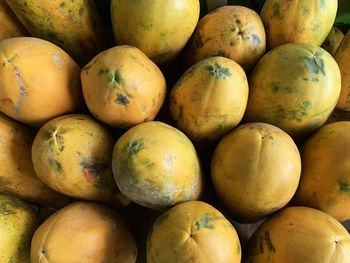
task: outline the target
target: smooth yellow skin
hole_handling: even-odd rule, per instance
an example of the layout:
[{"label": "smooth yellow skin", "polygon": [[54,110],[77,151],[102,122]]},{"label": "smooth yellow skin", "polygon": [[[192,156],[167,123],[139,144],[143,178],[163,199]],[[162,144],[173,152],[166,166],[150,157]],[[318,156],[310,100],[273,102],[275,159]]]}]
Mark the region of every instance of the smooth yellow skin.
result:
[{"label": "smooth yellow skin", "polygon": [[151,60],[158,64],[165,64],[172,61],[177,57],[188,41],[192,34],[198,22],[200,10],[199,0],[159,0],[137,1],[111,0],[111,14],[114,36],[117,44],[127,44],[135,46],[145,53]]},{"label": "smooth yellow skin", "polygon": [[267,45],[268,49],[272,49],[280,45],[290,43],[306,43],[320,46],[324,42],[332,28],[336,17],[338,6],[338,1],[332,0],[300,0],[296,1],[276,0],[267,0],[262,9],[260,15],[265,27],[266,31]]},{"label": "smooth yellow skin", "polygon": [[83,94],[87,105],[92,114],[98,119],[113,127],[123,128],[127,128],[143,122],[154,120],[164,101],[166,93],[166,81],[160,69],[138,49],[131,46],[124,45],[112,48],[105,51],[96,56],[92,61],[83,68],[81,75]]},{"label": "smooth yellow skin", "polygon": [[102,21],[99,15],[93,0],[66,0],[58,1],[36,0],[5,0],[18,18],[32,36],[47,40],[59,46],[74,58],[79,64],[83,65],[95,56],[99,52],[106,48],[106,40]]},{"label": "smooth yellow skin", "polygon": [[66,195],[82,199],[105,202],[115,206],[128,204],[128,200],[120,194],[114,181],[111,166],[112,151],[115,140],[110,131],[91,117],[86,115],[78,114],[73,114],[55,118],[44,125],[39,131],[34,140],[32,148],[32,157],[34,170],[40,179],[53,189]]},{"label": "smooth yellow skin", "polygon": [[249,242],[247,259],[246,262],[263,263],[295,263],[299,262],[316,263],[345,263],[349,262],[350,254],[350,236],[346,229],[336,220],[332,217],[321,211],[312,208],[304,207],[288,207],[266,220],[255,232]]},{"label": "smooth yellow skin", "polygon": [[350,211],[348,208],[350,205],[350,121],[336,122],[323,127],[304,143],[301,153],[302,159],[302,167],[303,167],[300,184],[295,198],[297,203],[319,209],[334,217],[339,221],[345,221],[350,219]]},{"label": "smooth yellow skin", "polygon": [[206,203],[197,201],[190,201],[178,205],[162,214],[155,222],[150,231],[147,242],[147,263],[176,263],[180,262],[203,263],[241,263],[241,248],[239,239],[235,229],[232,225],[218,210]]},{"label": "smooth yellow skin", "polygon": [[345,111],[335,108],[334,110],[325,123],[325,125],[328,124],[341,121],[350,121],[350,113],[349,111]]},{"label": "smooth yellow skin", "polygon": [[114,148],[112,165],[114,177],[122,194],[138,204],[156,210],[164,210],[181,202],[198,199],[202,191],[203,185],[203,181],[199,159],[192,143],[182,132],[164,123],[152,121],[138,125],[130,129],[119,138]]},{"label": "smooth yellow skin", "polygon": [[341,73],[341,83],[342,81],[341,91],[338,103],[336,107],[343,110],[350,111],[350,31],[348,31],[338,49],[335,56],[335,60],[336,60],[339,66]]},{"label": "smooth yellow skin", "polygon": [[61,207],[69,202],[68,198],[54,191],[42,182],[37,176],[34,171],[31,156],[31,149],[35,134],[33,130],[25,126],[6,117],[0,113],[0,168],[0,192],[12,194],[31,203],[52,208],[57,208]]},{"label": "smooth yellow skin", "polygon": [[301,170],[301,161],[299,152],[297,147],[289,135],[277,127],[263,123],[248,123],[240,126],[224,137],[219,143],[213,155],[211,165],[211,175],[214,186],[216,192],[227,208],[233,218],[240,221],[249,222],[255,222],[275,212],[283,207],[291,200],[297,189],[299,183]]},{"label": "smooth yellow skin", "polygon": [[30,263],[30,243],[34,232],[39,225],[41,220],[38,214],[28,205],[19,199],[17,198],[0,193],[0,263]]},{"label": "smooth yellow skin", "polygon": [[326,39],[323,43],[321,47],[325,49],[327,51],[334,57],[344,37],[344,35],[341,30],[335,27],[333,27]]},{"label": "smooth yellow skin", "polygon": [[172,89],[170,96],[170,111],[173,118],[176,122],[177,127],[189,136],[194,142],[207,141],[212,141],[220,138],[239,123],[243,117],[246,107],[248,99],[248,84],[246,75],[244,71],[238,64],[231,60],[223,57],[213,57],[202,61],[193,66],[185,72]]},{"label": "smooth yellow skin", "polygon": [[0,31],[0,41],[4,40],[5,39],[16,37],[26,36],[29,34],[28,33],[21,23],[19,21],[12,11],[6,3],[5,0],[0,0],[0,26],[1,24]]},{"label": "smooth yellow skin", "polygon": [[57,116],[78,110],[82,108],[82,100],[79,73],[80,75],[80,67],[74,62],[70,56],[57,46],[47,41],[35,38],[24,37],[7,39],[0,43],[0,111],[14,119],[32,126],[39,127],[49,120]]},{"label": "smooth yellow skin", "polygon": [[187,61],[188,65],[192,65],[204,59],[214,56],[223,56],[231,59],[238,63],[245,71],[249,71],[258,60],[265,52],[266,44],[265,30],[262,22],[258,14],[254,11],[248,8],[241,6],[223,6],[201,18],[191,39],[189,45],[187,52]]},{"label": "smooth yellow skin", "polygon": [[335,107],[339,97],[341,86],[340,71],[336,62],[330,54],[321,48],[310,44],[286,44],[278,47],[266,54],[258,63],[250,76],[249,83],[250,86],[248,104],[245,118],[247,122],[263,122],[272,124],[280,128],[296,138],[304,136],[316,130],[323,125]]},{"label": "smooth yellow skin", "polygon": [[31,245],[31,263],[132,263],[136,263],[137,251],[135,242],[129,231],[128,227],[114,211],[104,206],[95,203],[85,202],[75,202],[57,212],[51,216],[38,228],[33,237]]}]

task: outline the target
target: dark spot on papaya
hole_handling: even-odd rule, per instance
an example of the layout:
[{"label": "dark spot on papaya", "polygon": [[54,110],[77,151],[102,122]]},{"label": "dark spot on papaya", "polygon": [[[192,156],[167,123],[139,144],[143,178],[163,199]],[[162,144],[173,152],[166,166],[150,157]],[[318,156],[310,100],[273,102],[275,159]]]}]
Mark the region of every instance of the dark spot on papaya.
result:
[{"label": "dark spot on papaya", "polygon": [[320,80],[317,78],[311,78],[311,82],[318,82]]},{"label": "dark spot on papaya", "polygon": [[231,24],[230,29],[231,32],[235,32],[236,30],[235,26],[233,24],[232,26]]},{"label": "dark spot on papaya", "polygon": [[114,104],[117,104],[125,106],[130,103],[129,102],[129,101],[127,97],[126,96],[119,93],[117,93],[117,98],[114,102],[116,103]]},{"label": "dark spot on papaya", "polygon": [[230,42],[230,46],[234,46],[234,43],[232,42]]},{"label": "dark spot on papaya", "polygon": [[337,244],[340,243],[336,240],[333,241]]},{"label": "dark spot on papaya", "polygon": [[93,66],[89,65],[86,65],[83,69],[84,72],[85,70],[87,75],[89,72],[88,73],[89,69]]},{"label": "dark spot on papaya", "polygon": [[296,120],[296,122],[300,123],[301,121],[301,119],[299,118],[294,119]]},{"label": "dark spot on papaya", "polygon": [[147,122],[148,120],[148,118],[144,118],[144,120],[142,121]]},{"label": "dark spot on papaya", "polygon": [[120,72],[118,71],[116,71],[114,77],[114,81],[119,84],[121,85],[125,85],[125,82]]},{"label": "dark spot on papaya", "polygon": [[146,159],[142,161],[143,166],[147,167],[148,168],[153,166],[155,164],[148,159]]},{"label": "dark spot on papaya", "polygon": [[260,251],[263,255],[264,252],[263,243],[261,239],[259,243]]},{"label": "dark spot on papaya", "polygon": [[238,19],[236,19],[235,22],[237,25],[241,24],[241,21]]},{"label": "dark spot on papaya", "polygon": [[215,56],[220,56],[225,57],[225,53],[222,51],[218,51]]},{"label": "dark spot on papaya", "polygon": [[63,2],[62,2],[59,7],[62,8],[66,7],[65,6],[65,3]]},{"label": "dark spot on papaya", "polygon": [[207,213],[201,215],[199,219],[198,220],[194,222],[194,227],[195,225],[194,231],[198,231],[203,228],[212,229],[216,228],[212,222],[212,221],[221,219],[225,219],[225,217],[221,216],[211,216]]},{"label": "dark spot on papaya", "polygon": [[59,173],[63,172],[62,166],[57,160],[49,159],[49,164],[55,171]]},{"label": "dark spot on papaya", "polygon": [[253,41],[254,45],[261,45],[262,42],[259,36],[255,34],[253,34],[252,37],[253,37]]},{"label": "dark spot on papaya", "polygon": [[79,10],[79,16],[81,17],[82,16],[84,11],[84,7],[81,7]]},{"label": "dark spot on papaya", "polygon": [[66,146],[62,145],[59,147],[59,151],[62,152],[63,152],[65,147]]},{"label": "dark spot on papaya", "polygon": [[274,3],[272,7],[272,14],[274,18],[282,19],[283,18],[280,12],[280,4],[278,3]]},{"label": "dark spot on papaya", "polygon": [[308,79],[304,77],[300,78],[304,81],[308,81]]},{"label": "dark spot on papaya", "polygon": [[347,193],[350,193],[350,187],[349,183],[348,183],[344,181],[338,181],[337,184],[338,182],[338,187],[339,191]]},{"label": "dark spot on papaya", "polygon": [[313,104],[309,101],[303,101],[303,106],[307,108],[311,107],[312,105]]},{"label": "dark spot on papaya", "polygon": [[268,249],[273,252],[276,252],[276,250],[273,244],[272,243],[270,236],[268,231],[265,231],[265,239]]},{"label": "dark spot on papaya", "polygon": [[107,69],[100,69],[100,71],[98,73],[99,77],[100,76],[109,72],[109,70]]},{"label": "dark spot on papaya", "polygon": [[315,56],[310,57],[312,58],[306,58],[306,64],[308,68],[310,71],[311,72],[315,74],[321,74],[325,76],[326,75],[324,69],[324,63],[323,59],[319,58]]},{"label": "dark spot on papaya", "polygon": [[179,107],[179,113],[178,120],[182,122],[184,122],[183,110],[183,106],[181,104]]},{"label": "dark spot on papaya", "polygon": [[95,183],[102,179],[101,178],[99,175],[102,171],[106,170],[109,166],[107,163],[98,163],[88,164],[84,162],[82,162],[81,161],[80,166],[87,181],[91,183]]},{"label": "dark spot on papaya", "polygon": [[116,232],[117,230],[117,225],[115,221],[113,219],[111,226],[113,232]]},{"label": "dark spot on papaya", "polygon": [[222,66],[217,63],[216,62],[214,66],[210,65],[206,66],[205,69],[209,71],[211,76],[213,76],[217,79],[220,79],[225,80],[227,76],[231,76],[232,75],[229,70],[229,68],[222,67]]},{"label": "dark spot on papaya", "polygon": [[136,140],[136,141],[128,143],[126,146],[126,151],[128,154],[129,158],[131,158],[135,155],[140,151],[146,148],[141,140]]},{"label": "dark spot on papaya", "polygon": [[46,250],[44,249],[42,249],[41,252],[42,254],[46,254]]}]

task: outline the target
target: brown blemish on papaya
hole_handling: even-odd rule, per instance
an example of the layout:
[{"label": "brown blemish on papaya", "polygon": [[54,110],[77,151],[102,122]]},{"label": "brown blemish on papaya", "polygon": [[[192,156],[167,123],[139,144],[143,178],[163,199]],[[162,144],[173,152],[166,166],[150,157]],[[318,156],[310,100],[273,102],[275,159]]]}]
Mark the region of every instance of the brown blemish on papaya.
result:
[{"label": "brown blemish on papaya", "polygon": [[49,164],[56,172],[61,173],[63,172],[62,166],[61,165],[57,160],[49,159]]},{"label": "brown blemish on papaya", "polygon": [[119,93],[117,93],[117,98],[114,102],[116,103],[114,104],[117,104],[125,106],[130,103],[129,102],[129,101],[127,97],[126,96]]},{"label": "brown blemish on papaya", "polygon": [[274,18],[282,19],[283,18],[280,12],[280,4],[278,3],[274,3],[272,7],[273,14],[272,12],[272,14]]},{"label": "brown blemish on papaya", "polygon": [[96,183],[101,180],[101,178],[99,174],[104,170],[105,170],[110,166],[106,163],[102,163],[86,164],[85,162],[81,162],[80,165],[80,166],[87,181],[91,183]]}]

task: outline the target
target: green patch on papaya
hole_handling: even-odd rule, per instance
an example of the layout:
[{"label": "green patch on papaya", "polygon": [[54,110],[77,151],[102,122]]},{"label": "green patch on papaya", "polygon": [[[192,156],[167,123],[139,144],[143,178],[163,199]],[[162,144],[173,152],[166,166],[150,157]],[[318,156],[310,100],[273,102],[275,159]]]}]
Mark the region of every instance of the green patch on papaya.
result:
[{"label": "green patch on papaya", "polygon": [[280,12],[280,4],[278,3],[274,3],[272,7],[272,14],[274,18],[282,19],[283,17]]},{"label": "green patch on papaya", "polygon": [[194,222],[194,231],[199,231],[199,230],[204,228],[209,229],[214,229],[215,227],[212,221],[221,219],[225,219],[225,217],[221,216],[211,216],[207,213],[206,213],[202,215],[201,216],[198,220]]},{"label": "green patch on papaya", "polygon": [[211,76],[213,76],[217,79],[225,80],[227,76],[231,76],[232,75],[229,70],[229,68],[227,68],[223,67],[217,63],[215,63],[214,66],[210,65],[206,66],[205,69],[209,71]]},{"label": "green patch on papaya", "polygon": [[59,151],[62,152],[63,152],[65,147],[66,146],[62,145],[59,147]]},{"label": "green patch on papaya", "polygon": [[78,13],[80,17],[83,15],[84,11],[84,7],[82,7],[80,8]]},{"label": "green patch on papaya", "polygon": [[255,34],[252,35],[253,39],[253,42],[255,46],[257,46],[261,45],[262,42],[259,36]]},{"label": "green patch on papaya", "polygon": [[342,181],[338,181],[337,184],[338,182],[338,187],[339,191],[347,193],[350,193],[350,187],[349,183]]},{"label": "green patch on papaya", "polygon": [[324,12],[326,9],[326,5],[324,0],[319,0],[319,6]]},{"label": "green patch on papaya", "polygon": [[311,82],[318,82],[320,80],[317,78],[313,78],[315,77],[311,78]]},{"label": "green patch on papaya", "polygon": [[154,162],[152,162],[148,159],[144,159],[142,162],[142,165],[146,167],[147,168],[152,167],[154,164]]},{"label": "green patch on papaya", "polygon": [[118,71],[116,71],[114,77],[115,82],[120,85],[123,85],[124,87],[125,83],[125,82],[120,72]]},{"label": "green patch on papaya", "polygon": [[169,217],[169,213],[167,212],[163,213],[161,216],[160,215],[156,221],[157,226],[158,225],[162,225]]},{"label": "green patch on papaya", "polygon": [[260,238],[259,245],[261,254],[265,253],[264,252],[263,244],[263,240],[261,239]]},{"label": "green patch on papaya", "polygon": [[310,9],[305,6],[302,6],[301,9],[301,14],[305,16],[308,16],[310,13]]},{"label": "green patch on papaya", "polygon": [[142,140],[137,140],[132,142],[131,142],[126,145],[126,151],[128,154],[129,158],[133,158],[137,153],[146,148],[143,143]]},{"label": "green patch on papaya", "polygon": [[195,35],[194,38],[194,43],[196,48],[199,49],[197,48],[202,48],[204,45],[204,41],[203,43],[202,38],[200,34],[199,33]]},{"label": "green patch on papaya", "polygon": [[303,106],[306,108],[310,108],[312,105],[313,104],[309,101],[303,101]]},{"label": "green patch on papaya", "polygon": [[49,159],[49,164],[55,171],[59,173],[63,172],[63,170],[62,166],[57,160]]},{"label": "green patch on papaya", "polygon": [[63,2],[62,2],[59,7],[61,8],[61,9],[65,7],[65,3]]},{"label": "green patch on papaya", "polygon": [[321,74],[325,76],[326,75],[324,69],[324,63],[323,59],[319,58],[315,56],[310,57],[312,58],[307,58],[306,60],[306,64],[308,68],[312,73],[317,74]]},{"label": "green patch on papaya", "polygon": [[117,93],[117,98],[114,102],[116,103],[114,104],[117,104],[125,106],[128,104],[129,104],[129,100],[128,100],[127,96],[123,95],[124,94]]},{"label": "green patch on papaya", "polygon": [[106,74],[110,71],[107,69],[100,69],[100,71],[98,73],[99,77],[100,76],[104,74]]},{"label": "green patch on papaya", "polygon": [[265,231],[265,239],[268,249],[272,252],[276,252],[276,250],[273,244],[272,243],[270,236],[268,231]]}]

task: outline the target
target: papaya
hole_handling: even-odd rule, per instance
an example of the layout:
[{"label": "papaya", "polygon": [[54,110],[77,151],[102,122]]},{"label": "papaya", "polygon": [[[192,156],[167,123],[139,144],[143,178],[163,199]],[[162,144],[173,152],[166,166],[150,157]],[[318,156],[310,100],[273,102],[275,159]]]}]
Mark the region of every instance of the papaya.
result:
[{"label": "papaya", "polygon": [[35,232],[31,244],[31,249],[30,253],[31,263],[62,263],[73,262],[96,263],[136,263],[137,251],[136,245],[127,225],[117,213],[105,206],[90,202],[75,202],[58,211],[49,217]]},{"label": "papaya", "polygon": [[0,42],[0,111],[4,113],[13,119],[22,122],[31,126],[39,127],[49,120],[57,116],[76,111],[82,110],[83,101],[80,82],[80,68],[69,55],[57,46],[47,41],[40,39],[28,37],[19,37],[4,40]]},{"label": "papaya", "polygon": [[114,147],[112,159],[112,167],[115,180],[122,194],[138,204],[152,209],[162,211],[181,202],[192,200],[196,200],[201,196],[203,185],[203,178],[199,159],[192,143],[181,131],[164,123],[156,121],[151,121],[134,126],[121,136],[117,141]]},{"label": "papaya", "polygon": [[29,34],[28,33],[24,27],[19,21],[7,4],[4,0],[0,0],[0,22],[1,26],[0,31],[0,41],[10,38],[17,37],[27,36]]},{"label": "papaya", "polygon": [[304,137],[322,126],[328,118],[335,107],[339,97],[341,86],[341,79],[339,67],[334,59],[328,52],[317,46],[310,44],[293,43],[279,46],[267,53],[257,64],[250,76],[249,81],[250,92],[247,109],[245,117],[245,121],[250,122],[262,122],[274,125],[285,131],[293,137],[297,139]]},{"label": "papaya", "polygon": [[301,161],[299,151],[292,138],[286,133],[277,127],[263,123],[248,123],[240,126],[222,138],[214,152],[211,163],[211,177],[216,192],[224,204],[232,217],[236,220],[246,222],[256,222],[282,208],[291,200],[295,193],[299,184],[301,169]]},{"label": "papaya", "polygon": [[266,38],[264,26],[258,14],[254,11],[248,8],[241,6],[223,6],[201,18],[192,36],[186,51],[186,62],[190,66],[204,59],[214,56],[221,56],[229,58],[238,63],[246,71],[250,71],[254,65],[265,52],[266,46]]},{"label": "papaya", "polygon": [[190,137],[192,141],[197,142],[217,140],[237,125],[243,117],[246,107],[248,99],[248,83],[246,75],[243,69],[236,63],[228,58],[220,57],[211,57],[196,64],[186,71],[171,90],[170,99],[170,111],[173,118],[176,122],[177,127]]},{"label": "papaya", "polygon": [[321,47],[327,51],[334,57],[336,53],[336,52],[340,45],[344,37],[344,35],[341,30],[336,27],[333,27],[326,39],[323,43]]},{"label": "papaya", "polygon": [[106,38],[102,21],[99,15],[93,0],[74,0],[70,1],[66,0],[58,1],[34,0],[5,0],[15,14],[31,35],[38,38],[47,40],[59,46],[69,54],[81,65],[85,64],[98,53],[106,48]]},{"label": "papaya", "polygon": [[151,121],[155,118],[161,107],[164,101],[166,93],[166,82],[162,73],[158,67],[138,49],[131,46],[124,45],[114,47],[99,54],[89,63],[83,69],[81,75],[82,87],[83,93],[87,106],[94,117],[103,122],[111,126],[119,128],[127,128],[146,121]]},{"label": "papaya", "polygon": [[217,209],[206,203],[198,201],[189,201],[177,205],[164,213],[157,218],[149,232],[146,249],[147,253],[147,263],[175,263],[182,262],[205,263],[241,263],[241,248],[239,239],[236,231],[232,224]]},{"label": "papaya", "polygon": [[338,6],[338,1],[330,0],[301,0],[297,1],[275,0],[266,0],[261,11],[260,15],[266,29],[267,45],[269,50],[283,44],[294,43],[302,43],[313,44],[319,46],[325,41],[333,26],[336,17]]},{"label": "papaya", "polygon": [[339,66],[341,74],[341,91],[338,103],[336,107],[341,110],[350,111],[350,72],[349,68],[350,64],[350,29],[346,34],[337,51],[335,55],[335,59],[337,62]]},{"label": "papaya", "polygon": [[342,222],[350,219],[350,212],[348,208],[350,204],[350,121],[345,121],[341,122],[334,122],[323,127],[314,134],[303,144],[301,153],[302,159],[302,171],[300,184],[295,197],[296,204],[313,207],[321,210],[332,216]]},{"label": "papaya", "polygon": [[0,167],[0,192],[11,194],[31,203],[42,206],[53,208],[57,208],[61,207],[69,202],[69,198],[56,192],[43,183],[37,176],[34,171],[31,156],[31,150],[35,135],[35,131],[24,125],[8,118],[0,112],[0,132],[1,136],[0,145],[0,163],[2,164]]},{"label": "papaya", "polygon": [[30,249],[31,239],[34,233],[34,232],[41,222],[39,214],[23,201],[13,196],[0,193],[0,263],[30,263]]},{"label": "papaya", "polygon": [[110,130],[105,127],[89,116],[80,114],[72,114],[55,118],[50,121],[41,127],[34,140],[32,148],[32,156],[34,171],[41,180],[53,189],[65,195],[81,199],[104,202],[114,206],[126,205],[130,202],[121,195],[114,181],[111,166],[112,151],[115,140]]},{"label": "papaya", "polygon": [[314,208],[293,206],[284,209],[268,219],[255,231],[248,244],[247,263],[260,263],[273,262],[294,263],[298,262],[319,263],[344,263],[349,262],[350,256],[350,236],[346,229],[335,219],[329,215]]},{"label": "papaya", "polygon": [[111,0],[111,17],[115,40],[118,45],[128,44],[138,48],[157,64],[164,65],[175,60],[185,46],[192,34],[197,24],[199,18],[200,8],[199,0],[159,0],[137,1]]}]

